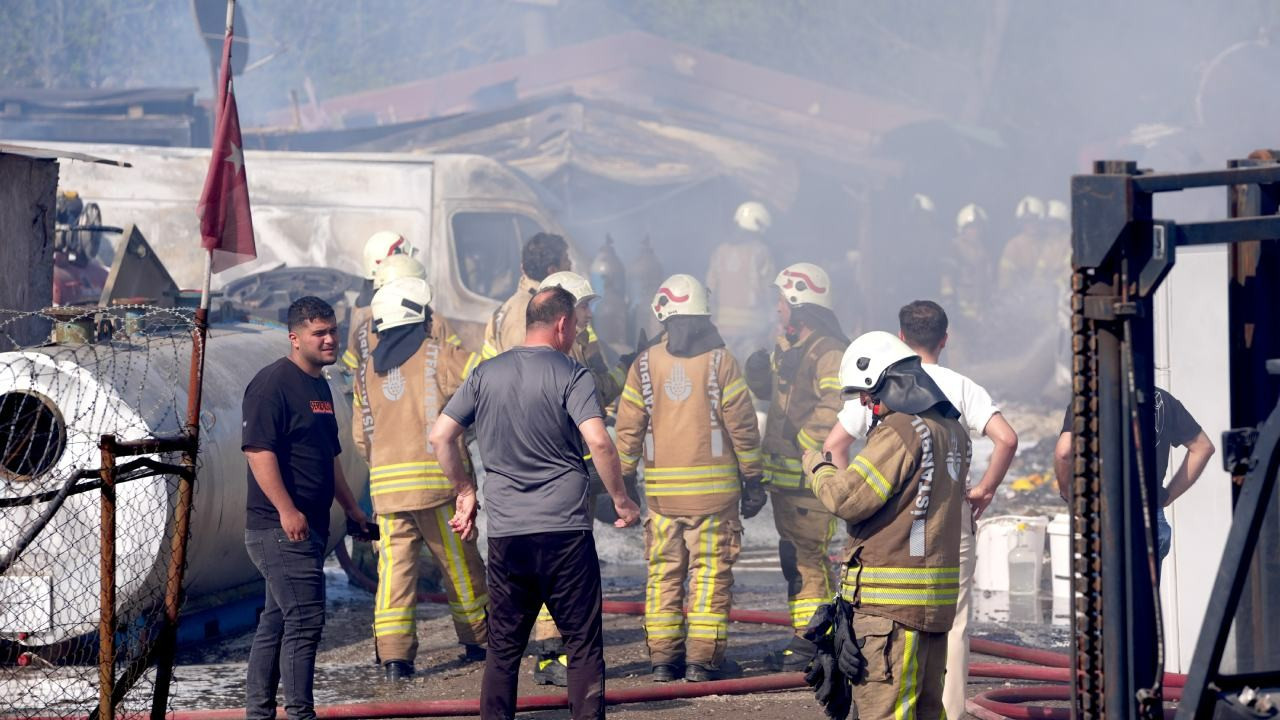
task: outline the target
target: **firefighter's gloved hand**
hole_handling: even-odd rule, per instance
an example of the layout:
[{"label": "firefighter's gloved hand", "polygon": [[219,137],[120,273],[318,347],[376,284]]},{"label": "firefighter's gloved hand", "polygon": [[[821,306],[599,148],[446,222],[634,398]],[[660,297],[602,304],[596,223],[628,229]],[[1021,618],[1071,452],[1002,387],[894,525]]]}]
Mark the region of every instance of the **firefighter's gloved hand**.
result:
[{"label": "firefighter's gloved hand", "polygon": [[745,379],[750,390],[760,400],[770,400],[772,392],[772,366],[769,353],[762,349],[754,352],[747,359],[744,365],[744,371]]},{"label": "firefighter's gloved hand", "polygon": [[759,477],[745,477],[741,478],[741,491],[740,510],[742,519],[748,519],[757,515],[767,503],[768,495],[763,486]]},{"label": "firefighter's gloved hand", "polygon": [[834,651],[841,673],[853,684],[860,684],[865,681],[867,672],[867,661],[861,650],[856,635],[853,630],[853,608],[843,597],[837,597],[833,602],[834,608],[832,624],[834,633],[833,641]]},{"label": "firefighter's gloved hand", "polygon": [[827,717],[833,720],[844,720],[848,717],[852,702],[852,690],[847,680],[839,670],[837,661],[832,655],[817,655],[814,659],[806,676],[807,682],[811,674],[815,674],[816,684],[811,683],[814,689],[815,699],[822,705]]}]

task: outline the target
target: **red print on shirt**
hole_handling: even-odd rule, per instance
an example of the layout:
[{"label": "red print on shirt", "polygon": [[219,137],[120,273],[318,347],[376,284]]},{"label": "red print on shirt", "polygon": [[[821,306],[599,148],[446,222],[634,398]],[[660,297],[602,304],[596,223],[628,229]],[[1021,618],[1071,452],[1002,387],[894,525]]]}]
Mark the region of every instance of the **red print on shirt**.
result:
[{"label": "red print on shirt", "polygon": [[313,414],[325,414],[332,415],[335,413],[331,402],[316,400],[311,400],[310,404]]}]

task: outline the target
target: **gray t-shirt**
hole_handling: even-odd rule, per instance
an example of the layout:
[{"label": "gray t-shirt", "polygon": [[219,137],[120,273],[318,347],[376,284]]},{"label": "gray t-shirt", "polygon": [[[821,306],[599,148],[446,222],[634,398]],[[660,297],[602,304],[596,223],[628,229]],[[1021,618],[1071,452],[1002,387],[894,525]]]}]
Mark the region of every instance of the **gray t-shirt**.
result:
[{"label": "gray t-shirt", "polygon": [[484,489],[488,536],[501,537],[591,529],[591,517],[588,512],[589,480],[584,459],[584,442],[578,427],[583,421],[603,416],[591,373],[575,360],[550,347],[516,347],[479,365],[442,411],[464,427],[474,425],[485,472]]}]

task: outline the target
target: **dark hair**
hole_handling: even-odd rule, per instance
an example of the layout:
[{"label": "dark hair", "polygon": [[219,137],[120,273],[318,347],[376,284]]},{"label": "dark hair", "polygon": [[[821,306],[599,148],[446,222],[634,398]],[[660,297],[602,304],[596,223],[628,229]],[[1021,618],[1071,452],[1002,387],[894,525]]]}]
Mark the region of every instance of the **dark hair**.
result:
[{"label": "dark hair", "polygon": [[563,237],[554,234],[539,232],[531,237],[524,246],[522,256],[522,268],[525,275],[531,279],[540,282],[548,275],[548,268],[560,265],[568,250],[567,244]]},{"label": "dark hair", "polygon": [[559,285],[539,291],[533,296],[528,304],[526,312],[526,328],[531,328],[537,325],[553,325],[561,318],[573,315],[576,303],[574,296]]},{"label": "dark hair", "polygon": [[300,328],[310,320],[324,320],[337,318],[333,308],[321,298],[313,296],[305,296],[294,301],[289,307],[287,313],[287,326],[291,332]]},{"label": "dark hair", "polygon": [[941,344],[948,330],[948,320],[944,309],[935,302],[927,300],[916,300],[902,307],[899,312],[900,329],[906,344],[914,349],[933,350]]}]

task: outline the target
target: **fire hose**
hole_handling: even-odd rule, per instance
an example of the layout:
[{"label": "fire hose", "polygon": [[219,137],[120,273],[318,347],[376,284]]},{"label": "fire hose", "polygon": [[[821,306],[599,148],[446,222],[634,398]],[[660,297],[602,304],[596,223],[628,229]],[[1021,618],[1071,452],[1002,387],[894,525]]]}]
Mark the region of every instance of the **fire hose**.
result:
[{"label": "fire hose", "polygon": [[[970,699],[984,718],[1004,717],[1013,720],[1070,720],[1071,709],[1022,703],[1070,700],[1071,662],[1067,654],[974,638],[969,643],[972,652],[1030,664],[976,663],[970,666],[970,677],[1057,683],[988,690]],[[792,672],[710,682],[609,690],[604,695],[608,705],[651,702],[719,695],[734,695],[805,688],[802,672]],[[474,716],[480,713],[479,699],[451,700],[350,703],[316,708],[317,717],[330,719]],[[792,627],[787,613],[746,610],[732,610],[730,621]],[[517,710],[522,712],[568,708],[567,695],[536,695],[518,698]],[[172,714],[173,720],[237,720],[245,716],[243,708],[181,711]],[[343,544],[339,544],[335,554],[353,584],[373,592],[377,582],[353,564]],[[601,604],[604,613],[636,616],[644,615],[643,602],[606,601]],[[1166,672],[1167,699],[1179,700],[1185,676]],[[448,602],[444,593],[419,593],[418,601],[438,604]]]}]

